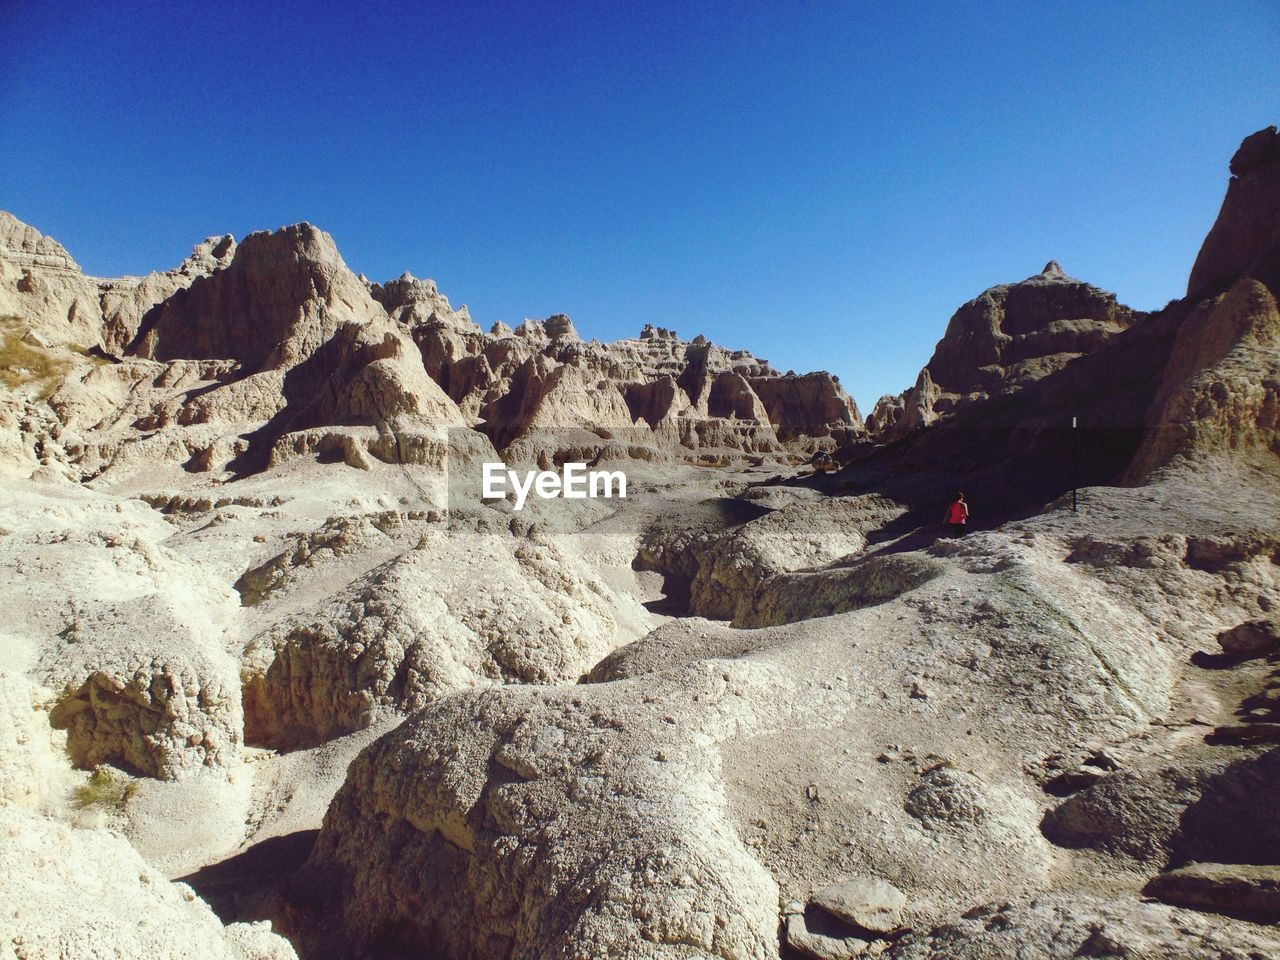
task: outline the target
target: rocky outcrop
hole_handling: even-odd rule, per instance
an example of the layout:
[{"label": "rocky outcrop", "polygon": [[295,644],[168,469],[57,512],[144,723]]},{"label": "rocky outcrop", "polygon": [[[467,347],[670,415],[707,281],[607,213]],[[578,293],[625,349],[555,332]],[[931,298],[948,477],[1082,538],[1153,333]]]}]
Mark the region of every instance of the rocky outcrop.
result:
[{"label": "rocky outcrop", "polygon": [[[68,457],[94,475],[132,458],[174,460],[193,472],[251,472],[301,456],[331,458],[364,468],[372,461],[426,464],[439,469],[449,454],[449,430],[464,426],[458,410],[425,373],[413,343],[343,263],[330,237],[306,223],[271,233],[252,234],[236,247],[225,241],[197,251],[188,272],[214,267],[147,311],[127,353],[141,359],[93,371],[52,398],[64,424],[77,430],[84,441],[67,447]],[[144,438],[150,451],[136,449]]]},{"label": "rocky outcrop", "polygon": [[1211,911],[1267,923],[1280,922],[1280,865],[1196,863],[1159,874],[1144,888],[1147,894],[1169,904]]},{"label": "rocky outcrop", "polygon": [[1066,275],[1056,261],[1048,262],[1042,272],[1023,281],[990,288],[955,312],[929,363],[922,370],[915,385],[899,397],[882,397],[867,424],[880,440],[894,440],[974,403],[990,397],[1013,393],[1064,368],[1070,361],[1093,351],[1142,317],[1116,301],[1115,295]]},{"label": "rocky outcrop", "polygon": [[1275,271],[1280,264],[1274,262],[1275,251],[1280,247],[1280,135],[1274,125],[1246,137],[1230,162],[1231,179],[1219,215],[1201,247],[1188,281],[1187,295],[1196,298],[1220,292],[1240,277],[1258,271]]},{"label": "rocky outcrop", "polygon": [[1044,831],[1049,838],[1066,847],[1095,849],[1153,867],[1192,861],[1243,860],[1280,863],[1280,827],[1275,822],[1266,798],[1280,785],[1280,750],[1253,757],[1208,759],[1146,770],[1113,772],[1071,796],[1045,816]]},{"label": "rocky outcrop", "polygon": [[236,758],[240,736],[240,716],[232,684],[214,685],[199,671],[202,664],[185,668],[168,660],[145,663],[140,661],[95,669],[81,685],[68,691],[51,714],[51,723],[68,733],[67,749],[76,765],[88,768],[105,762],[158,779],[181,779],[207,767],[229,766]]},{"label": "rocky outcrop", "polygon": [[1178,327],[1157,391],[1147,413],[1142,444],[1126,477],[1136,481],[1173,462],[1231,455],[1271,469],[1280,450],[1280,306],[1280,137],[1272,127],[1246,138],[1230,164],[1232,175],[1223,207],[1198,257],[1188,288],[1201,298]]},{"label": "rocky outcrop", "polygon": [[689,611],[703,617],[731,620],[740,625],[759,625],[759,602],[768,595],[768,582],[774,577],[795,571],[824,567],[842,560],[851,560],[866,546],[866,533],[883,525],[901,511],[893,504],[872,496],[795,501],[742,524],[698,532],[696,528],[682,527],[673,532],[669,521],[656,525],[643,537],[636,563],[640,569],[651,569],[688,581]]},{"label": "rocky outcrop", "polygon": [[176,268],[162,272],[152,272],[143,277],[125,277],[97,281],[103,324],[103,347],[106,352],[116,355],[122,354],[137,335],[149,311],[192,283],[197,278],[207,276],[229,265],[235,252],[236,244],[233,237],[227,235],[220,237],[211,237],[196,246],[191,255]]},{"label": "rocky outcrop", "polygon": [[932,558],[911,555],[875,554],[867,557],[855,557],[814,569],[778,573],[764,581],[748,608],[735,619],[735,625],[743,627],[762,627],[827,616],[887,602],[922,586],[942,573],[942,565]]},{"label": "rocky outcrop", "polygon": [[346,267],[329,235],[304,222],[275,232],[252,233],[237,246],[229,266],[214,276],[203,278],[162,306],[140,331],[128,348],[131,354],[161,361],[180,359],[231,359],[248,371],[292,367],[313,354],[346,324],[364,325],[386,314],[370,296],[367,288]]},{"label": "rocky outcrop", "polygon": [[454,311],[445,295],[440,293],[435,282],[429,279],[418,279],[406,271],[400,277],[382,284],[365,281],[370,294],[397,323],[412,330],[425,330],[437,324],[456,331],[480,334],[480,328],[471,320],[465,305]]},{"label": "rocky outcrop", "polygon": [[203,649],[175,612],[153,597],[134,601],[127,612],[109,605],[80,615],[62,632],[66,650],[48,674],[51,685],[60,681],[63,691],[49,717],[54,727],[67,732],[67,750],[76,766],[91,768],[105,762],[142,775],[169,780],[187,779],[205,769],[226,770],[238,762],[243,726],[236,665],[230,658]]},{"label": "rocky outcrop", "polygon": [[[1263,236],[1231,215],[1238,203],[1230,194],[1242,180],[1233,178],[1227,201],[1205,249],[1226,245],[1240,251],[1236,257],[1210,258],[1215,276],[1208,288],[1231,282],[1227,289],[1196,304],[1177,328],[1169,358],[1147,415],[1141,445],[1126,476],[1137,481],[1175,460],[1196,460],[1227,455],[1273,468],[1280,445],[1280,307],[1276,306],[1280,283],[1280,234]],[[1276,200],[1271,222],[1280,224],[1280,160],[1268,160]],[[1220,272],[1229,269],[1250,270],[1259,276],[1244,275],[1232,281]]]},{"label": "rocky outcrop", "polygon": [[98,345],[103,337],[97,287],[60,244],[4,211],[0,211],[0,318],[15,318],[49,345],[74,344],[83,348]]},{"label": "rocky outcrop", "polygon": [[[491,441],[512,460],[685,459],[720,463],[749,456],[782,456],[845,443],[863,433],[858,410],[834,378],[824,373],[785,376],[745,351],[724,351],[700,337],[686,344],[667,329],[648,327],[637,340],[585,343],[564,314],[483,333],[463,308],[454,310],[432,282],[407,275],[380,285],[350,273],[330,236],[307,223],[249,235],[238,246],[231,237],[209,238],[175,270],[112,280],[87,279],[60,246],[5,214],[0,259],[8,285],[0,284],[0,313],[12,312],[42,349],[72,340],[123,361],[104,369],[72,356],[41,360],[58,423],[18,442],[75,480],[113,473],[119,479],[156,460],[196,473],[242,476],[298,457],[340,460],[358,468],[381,462],[443,467],[451,446],[482,456]],[[476,426],[474,439],[461,441],[457,431]]]},{"label": "rocky outcrop", "polygon": [[574,681],[613,646],[620,631],[606,586],[577,560],[547,541],[439,526],[422,531],[415,546],[361,578],[322,607],[286,621],[251,641],[245,652],[244,685],[246,737],[250,743],[287,748],[313,744],[369,726],[381,712],[410,712],[452,692],[506,682],[543,684]]},{"label": "rocky outcrop", "polygon": [[770,422],[774,426],[780,441],[787,443],[831,437],[835,446],[861,436],[861,417],[852,399],[842,388],[837,377],[823,372],[814,373],[751,377],[747,383],[760,401]]},{"label": "rocky outcrop", "polygon": [[[643,449],[696,459],[699,450],[717,450],[723,455],[782,452],[845,442],[862,433],[861,419],[852,400],[829,374],[783,375],[745,351],[726,351],[700,337],[686,343],[668,329],[647,326],[636,339],[583,343],[568,317],[559,314],[544,321],[526,321],[513,331],[499,325],[486,335],[468,320],[436,305],[428,320],[411,329],[428,371],[468,417],[473,417],[500,450],[512,446],[519,455],[554,460],[566,450],[587,457],[629,457]],[[392,290],[380,295],[395,303]]]},{"label": "rocky outcrop", "polygon": [[243,724],[239,688],[239,663],[224,649],[222,634],[226,617],[234,615],[236,593],[202,567],[204,549],[193,559],[171,549],[172,526],[141,500],[93,495],[60,482],[32,483],[11,486],[0,520],[0,567],[4,572],[3,603],[23,613],[12,618],[4,637],[5,667],[18,663],[33,683],[0,684],[0,733],[8,726],[17,747],[0,766],[0,781],[15,778],[24,805],[56,811],[71,793],[72,763],[91,770],[107,763],[135,775],[151,777],[176,791],[193,789],[197,780],[224,783],[240,765]]},{"label": "rocky outcrop", "polygon": [[[353,956],[387,949],[489,960],[514,956],[629,957],[645,960],[708,956],[763,960],[777,956],[777,886],[729,827],[713,758],[662,717],[670,711],[653,689],[630,685],[620,700],[607,688],[507,688],[452,697],[426,709],[361,754],[330,809],[307,872],[332,897],[290,931],[306,945],[339,944]],[[571,811],[577,804],[592,811],[589,831]]]},{"label": "rocky outcrop", "polygon": [[144,313],[198,279],[228,265],[236,244],[230,236],[208,238],[196,246],[191,255],[176,268],[139,277],[97,279],[86,276],[62,245],[6,212],[0,210],[0,317],[16,317],[48,344],[74,344],[84,348],[100,346],[110,353],[121,353],[136,333]]}]

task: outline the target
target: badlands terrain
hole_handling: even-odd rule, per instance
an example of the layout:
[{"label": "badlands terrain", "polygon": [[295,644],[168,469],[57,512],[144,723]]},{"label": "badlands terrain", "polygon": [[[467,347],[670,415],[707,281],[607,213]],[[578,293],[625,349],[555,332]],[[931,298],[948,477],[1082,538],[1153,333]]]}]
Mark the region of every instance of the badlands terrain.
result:
[{"label": "badlands terrain", "polygon": [[[654,326],[612,344],[584,340],[565,315],[483,330],[425,279],[373,282],[348,270],[332,238],[309,224],[201,242],[180,266],[144,277],[89,278],[57,241],[0,212],[0,564],[0,956],[20,958],[338,958],[754,960],[883,956],[898,960],[1280,957],[1280,141],[1274,127],[1249,136],[1232,159],[1225,201],[1182,290],[1158,313],[1133,310],[1052,262],[1025,280],[990,287],[957,310],[915,383],[863,417],[833,375],[781,373],[763,359]],[[627,498],[526,502],[480,495],[481,464],[499,460],[531,470],[575,461],[627,472]],[[944,535],[941,510],[958,487],[967,491],[974,519],[963,538]]]}]

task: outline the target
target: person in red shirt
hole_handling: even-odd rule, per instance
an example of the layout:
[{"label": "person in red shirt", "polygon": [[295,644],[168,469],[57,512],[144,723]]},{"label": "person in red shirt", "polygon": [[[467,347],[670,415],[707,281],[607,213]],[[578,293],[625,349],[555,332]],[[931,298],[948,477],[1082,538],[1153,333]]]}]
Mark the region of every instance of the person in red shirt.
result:
[{"label": "person in red shirt", "polygon": [[953,536],[959,536],[963,535],[969,515],[969,509],[963,492],[959,492],[946,509],[944,516],[944,523],[950,526]]}]

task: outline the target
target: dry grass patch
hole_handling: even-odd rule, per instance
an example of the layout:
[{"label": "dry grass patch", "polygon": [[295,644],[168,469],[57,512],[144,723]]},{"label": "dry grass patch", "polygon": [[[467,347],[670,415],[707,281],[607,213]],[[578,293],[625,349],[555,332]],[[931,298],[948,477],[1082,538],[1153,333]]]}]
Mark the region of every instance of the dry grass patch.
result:
[{"label": "dry grass patch", "polygon": [[0,382],[12,390],[29,384],[40,384],[38,396],[45,399],[55,390],[58,381],[72,366],[72,359],[65,355],[66,351],[87,356],[99,362],[98,358],[89,356],[88,348],[75,344],[69,344],[64,348],[45,348],[23,340],[27,330],[17,317],[2,317],[0,321]]},{"label": "dry grass patch", "polygon": [[78,809],[101,808],[115,810],[122,810],[137,791],[138,786],[136,782],[107,766],[100,765],[94,768],[87,781],[74,789],[74,803]]}]

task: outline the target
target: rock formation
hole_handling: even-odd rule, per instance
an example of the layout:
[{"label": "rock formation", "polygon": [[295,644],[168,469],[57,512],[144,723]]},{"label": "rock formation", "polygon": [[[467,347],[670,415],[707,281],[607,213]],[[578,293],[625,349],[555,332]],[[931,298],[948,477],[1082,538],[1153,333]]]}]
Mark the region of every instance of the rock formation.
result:
[{"label": "rock formation", "polygon": [[[776,453],[847,442],[863,428],[856,406],[832,376],[824,373],[785,376],[745,351],[726,351],[700,337],[686,343],[669,330],[646,325],[639,338],[603,344],[582,342],[568,318],[560,314],[542,322],[527,321],[513,331],[499,328],[485,335],[464,315],[451,314],[446,303],[434,305],[429,319],[412,330],[427,369],[466,414],[476,419],[500,450],[514,443],[527,450],[567,446],[584,445],[596,455],[626,456],[633,447],[648,448],[650,458],[672,449],[687,456],[707,447],[734,456],[743,452]],[[404,288],[379,293],[391,307]]]},{"label": "rock formation", "polygon": [[[59,388],[51,402],[59,421],[42,440],[45,459],[56,458],[85,477],[114,468],[121,473],[158,462],[216,475],[249,473],[298,456],[334,457],[357,467],[370,462],[443,464],[449,452],[449,430],[464,426],[456,408],[424,372],[413,344],[347,269],[329,236],[305,224],[271,233],[253,234],[237,247],[228,239],[202,246],[182,270],[144,280],[134,289],[163,288],[177,277],[188,282],[145,311],[124,350],[124,362],[94,368]],[[139,308],[135,299],[106,318],[113,342],[126,338]]]},{"label": "rock formation", "polygon": [[209,237],[194,248],[192,254],[176,268],[162,272],[152,272],[143,277],[125,277],[97,281],[104,328],[104,350],[115,355],[122,354],[137,335],[149,311],[192,283],[197,278],[207,276],[227,266],[232,260],[236,247],[233,236]]},{"label": "rock formation", "polygon": [[1231,161],[1232,177],[1223,207],[1197,258],[1188,289],[1211,295],[1199,301],[1179,328],[1158,391],[1147,414],[1143,443],[1129,474],[1141,476],[1173,459],[1228,454],[1273,466],[1280,444],[1280,284],[1280,139],[1273,126],[1247,138]]},{"label": "rock formation", "polygon": [[[252,743],[283,747],[318,743],[368,726],[381,708],[409,712],[455,690],[506,682],[543,684],[575,681],[606,653],[620,630],[604,584],[577,558],[538,538],[523,540],[458,529],[448,531],[426,524],[413,546],[356,581],[321,607],[275,625],[248,645],[244,657],[246,736]],[[505,586],[503,591],[477,592],[474,584],[487,581]],[[447,541],[451,537],[468,540],[464,555]]]},{"label": "rock formation", "polygon": [[1274,291],[1262,282],[1246,277],[1237,281],[1226,293],[1197,305],[1179,328],[1160,386],[1148,413],[1143,442],[1130,469],[1130,476],[1142,476],[1169,463],[1174,457],[1195,458],[1224,454],[1260,460],[1271,465],[1280,447],[1280,316]]},{"label": "rock formation", "polygon": [[702,530],[687,517],[677,515],[645,532],[637,559],[639,568],[656,570],[687,585],[690,612],[700,616],[733,620],[736,624],[760,626],[771,595],[768,583],[776,576],[798,570],[812,570],[860,553],[866,544],[865,533],[883,526],[901,511],[895,504],[872,497],[844,497],[836,499],[794,500],[740,525]]},{"label": "rock formation", "polygon": [[1274,252],[1280,245],[1280,138],[1275,125],[1246,137],[1230,162],[1231,177],[1223,204],[1216,221],[1202,245],[1188,280],[1187,296],[1201,296],[1218,292],[1242,275],[1252,275],[1256,267],[1275,272]]},{"label": "rock formation", "polygon": [[[758,617],[761,594],[774,586],[788,612],[765,629],[741,630],[695,620],[665,626],[611,656],[590,675],[598,690],[575,695],[531,693],[517,710],[447,699],[363,755],[331,810],[309,868],[342,902],[341,933],[356,953],[394,933],[402,946],[481,958],[550,948],[585,957],[604,928],[629,956],[674,957],[689,943],[709,955],[753,957],[776,914],[759,906],[754,879],[730,903],[701,864],[742,856],[715,846],[722,829],[701,824],[652,875],[655,905],[609,872],[622,839],[610,832],[633,820],[649,848],[668,848],[660,827],[684,810],[683,792],[635,784],[614,757],[652,758],[651,782],[696,782],[709,815],[728,808],[737,836],[788,898],[804,901],[817,884],[849,882],[844,843],[853,846],[860,869],[904,892],[909,935],[878,950],[902,957],[1070,956],[1143,950],[1206,958],[1226,949],[1273,951],[1274,935],[1246,923],[1212,922],[1136,902],[1137,892],[1166,857],[1194,855],[1228,863],[1243,856],[1234,826],[1261,814],[1251,799],[1270,790],[1233,788],[1238,768],[1261,762],[1255,748],[1199,745],[1193,737],[1142,733],[1156,725],[1180,730],[1189,690],[1207,682],[1222,691],[1215,722],[1224,723],[1235,679],[1182,676],[1187,656],[1280,603],[1274,524],[1251,510],[1222,514],[1219,501],[1187,499],[1199,479],[1142,466],[1144,446],[1161,441],[1170,391],[1214,368],[1236,346],[1256,358],[1270,328],[1253,320],[1274,308],[1248,280],[1225,300],[1182,303],[1141,324],[1101,292],[1051,271],[963,308],[926,374],[947,414],[892,454],[940,464],[963,441],[976,461],[1047,463],[1049,448],[1038,421],[1077,408],[1093,423],[1129,423],[1129,433],[1088,456],[1089,471],[1117,478],[1132,458],[1144,485],[1134,495],[1108,494],[1112,510],[1082,538],[1081,521],[1059,507],[957,542],[901,539],[889,554],[856,537],[806,556],[772,561],[771,542],[794,551],[818,515],[829,522],[851,498],[825,498],[812,521],[799,494],[769,493],[763,520],[695,510],[688,521],[664,515],[643,547],[640,563],[689,582],[691,601],[717,616]],[[1074,822],[1098,833],[1101,871],[1131,871],[1116,899],[1091,899],[1052,880],[1060,849],[1094,844]],[[1175,450],[1189,469],[1266,446],[1268,423],[1241,439],[1242,420],[1227,412]],[[870,950],[875,941],[810,922],[787,919],[789,942],[812,955],[843,956]],[[567,866],[539,876],[589,877],[603,893],[584,903],[553,882],[535,899],[515,899],[530,883],[515,865],[568,856]],[[1226,901],[1176,871],[1152,888],[1215,911]],[[384,871],[406,845],[419,861],[444,865],[444,883]],[[493,940],[477,940],[463,921],[479,902],[501,904]],[[423,752],[463,736],[482,715],[483,744],[447,759]],[[873,480],[889,452],[872,450],[845,475],[853,485]],[[907,494],[956,479],[955,469],[931,481],[905,477],[882,488]],[[973,920],[932,925],[962,889]],[[908,528],[900,507],[885,510],[871,532]],[[1212,874],[1262,891],[1267,885],[1241,867]],[[856,599],[874,570],[884,570],[884,586]],[[650,697],[664,708],[668,730],[645,714]],[[698,775],[711,763],[727,803]],[[587,708],[600,719],[598,732],[574,719]],[[676,893],[674,873],[694,879],[689,893]],[[1089,806],[1114,791],[1108,816]],[[1243,366],[1237,382],[1254,384],[1257,368]],[[605,805],[603,797],[628,797],[624,810]],[[1055,795],[1096,785],[1059,805]],[[719,760],[700,754],[712,742]]]},{"label": "rock formation", "polygon": [[6,212],[0,210],[0,317],[11,317],[26,325],[45,345],[73,343],[86,347],[99,344],[102,333],[101,314],[97,287],[60,244]]},{"label": "rock formation", "polygon": [[1041,273],[1020,282],[992,287],[961,307],[952,317],[928,364],[922,369],[914,386],[898,397],[882,397],[868,420],[868,428],[883,440],[896,439],[976,401],[1017,391],[1061,369],[1070,361],[1091,352],[1142,317],[1116,301],[1115,295],[1066,275],[1056,261],[1048,261]]},{"label": "rock formation", "polygon": [[[326,818],[307,881],[333,892],[320,911],[339,911],[341,922],[318,937],[343,936],[355,955],[393,936],[400,948],[482,958],[551,948],[572,956],[597,956],[604,936],[629,957],[679,957],[690,944],[705,955],[772,956],[778,902],[848,877],[850,843],[860,869],[903,890],[908,905],[903,924],[928,927],[958,897],[970,903],[1026,898],[1053,885],[1054,849],[1040,828],[1059,757],[1089,743],[1127,744],[1124,765],[1177,746],[1142,744],[1153,719],[1167,716],[1201,615],[1174,598],[1194,594],[1216,623],[1240,617],[1232,574],[1198,571],[1181,560],[1188,548],[1171,541],[1159,554],[1169,592],[1145,597],[1152,606],[1130,610],[1140,566],[1118,576],[1069,558],[1070,529],[1051,516],[1015,529],[929,550],[941,569],[933,579],[853,611],[761,630],[735,630],[695,619],[628,646],[601,682],[582,687],[440,700],[363,754]],[[1073,902],[1083,934],[1070,940],[1069,956],[1117,907]],[[1160,515],[1132,513],[1134,532],[1114,530],[1110,543],[1126,545]],[[1280,598],[1276,567],[1267,559],[1259,587],[1270,603]],[[1242,928],[1228,942],[1268,943],[1267,935]],[[920,935],[895,948],[917,956],[930,939]],[[488,926],[468,923],[483,903]],[[938,945],[960,933],[930,933]],[[1241,822],[1234,807],[1222,822]]]},{"label": "rock formation", "polygon": [[8,442],[29,451],[30,460],[82,478],[131,473],[158,462],[217,477],[246,474],[298,456],[332,458],[363,468],[372,461],[442,465],[448,455],[479,456],[491,442],[513,459],[733,459],[752,454],[782,456],[846,442],[863,430],[854,403],[829,374],[782,375],[744,351],[725,351],[701,339],[686,344],[669,331],[649,327],[638,340],[584,343],[564,315],[484,334],[463,309],[454,311],[432,282],[406,275],[382,285],[351,274],[330,237],[307,223],[247,236],[238,246],[231,237],[206,239],[178,269],[137,278],[92,281],[59,245],[6,214],[0,239],[0,307],[44,350],[66,344],[98,348],[120,362],[83,370],[72,350],[36,357],[48,368],[41,389],[55,392],[52,418],[41,404],[34,424],[30,412],[12,412],[29,425]]},{"label": "rock formation", "polygon": [[77,766],[90,769],[104,763],[163,780],[187,778],[206,768],[227,768],[237,763],[244,725],[240,702],[238,670],[234,661],[209,645],[200,645],[180,613],[153,596],[133,600],[126,606],[104,603],[83,611],[64,630],[65,654],[45,676],[46,684],[65,690],[49,716],[53,727],[67,731],[67,752]]},{"label": "rock formation", "polygon": [[231,236],[208,238],[194,248],[193,253],[176,268],[139,277],[100,279],[88,277],[58,242],[0,210],[0,318],[10,317],[24,324],[43,345],[73,344],[84,348],[100,346],[109,353],[120,353],[135,335],[145,313],[195,280],[227,265],[236,246]]}]

